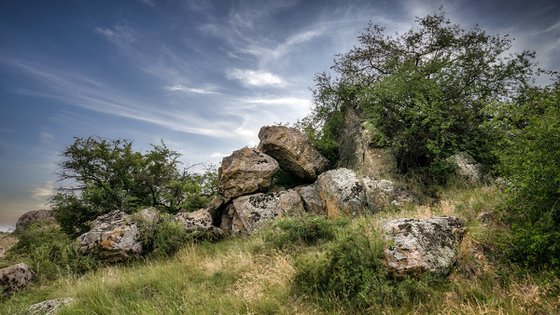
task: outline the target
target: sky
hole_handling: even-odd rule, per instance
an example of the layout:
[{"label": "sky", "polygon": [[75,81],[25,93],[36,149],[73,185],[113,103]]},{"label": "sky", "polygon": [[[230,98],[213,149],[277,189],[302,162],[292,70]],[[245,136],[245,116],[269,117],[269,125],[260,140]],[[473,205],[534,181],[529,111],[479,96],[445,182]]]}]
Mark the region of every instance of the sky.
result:
[{"label": "sky", "polygon": [[414,26],[414,19],[435,12],[441,7],[453,22],[469,28],[477,24],[491,34],[509,34],[514,40],[512,51],[535,50],[540,67],[560,71],[560,1],[470,1],[374,0],[368,1],[268,0],[187,0],[57,1],[0,0],[0,230],[9,228],[23,212],[48,207],[47,200],[60,183],[56,176],[61,151],[77,137],[97,136],[109,139],[124,138],[133,140],[135,149],[142,151],[163,139],[170,148],[181,153],[183,164],[210,163],[217,164],[234,150],[258,144],[257,133],[261,126],[279,123],[292,123],[308,114],[312,105],[313,79],[317,73],[328,71],[336,54],[344,53],[359,43],[356,38],[369,22],[384,26],[388,35],[401,34]]}]

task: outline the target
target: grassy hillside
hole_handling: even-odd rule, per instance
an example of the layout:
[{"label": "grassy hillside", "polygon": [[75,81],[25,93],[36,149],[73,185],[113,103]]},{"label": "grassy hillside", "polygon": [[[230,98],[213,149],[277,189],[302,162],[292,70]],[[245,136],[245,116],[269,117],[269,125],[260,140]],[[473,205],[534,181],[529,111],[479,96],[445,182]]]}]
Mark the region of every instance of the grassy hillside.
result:
[{"label": "grassy hillside", "polygon": [[[379,213],[373,216],[348,220],[330,220],[313,217],[279,220],[249,238],[230,239],[217,243],[188,244],[172,258],[139,261],[129,264],[103,268],[80,277],[66,276],[55,281],[38,283],[6,300],[0,302],[1,314],[18,314],[32,304],[51,298],[74,297],[77,302],[62,310],[60,314],[316,314],[355,312],[398,314],[406,313],[423,314],[445,313],[450,314],[552,314],[560,312],[560,280],[546,274],[531,274],[500,263],[499,257],[493,255],[500,241],[500,226],[495,223],[482,223],[476,218],[480,213],[492,211],[501,200],[503,194],[493,186],[463,189],[449,189],[440,193],[441,198],[429,204]],[[434,215],[456,215],[467,221],[467,233],[462,243],[456,267],[448,278],[427,278],[398,280],[405,285],[384,288],[390,293],[384,300],[365,296],[363,301],[381,301],[358,309],[335,296],[313,294],[306,281],[301,281],[303,271],[309,270],[309,261],[319,261],[351,233],[363,234],[371,241],[382,240],[377,228],[384,219],[400,217],[428,217]],[[386,278],[384,284],[395,283]]]}]

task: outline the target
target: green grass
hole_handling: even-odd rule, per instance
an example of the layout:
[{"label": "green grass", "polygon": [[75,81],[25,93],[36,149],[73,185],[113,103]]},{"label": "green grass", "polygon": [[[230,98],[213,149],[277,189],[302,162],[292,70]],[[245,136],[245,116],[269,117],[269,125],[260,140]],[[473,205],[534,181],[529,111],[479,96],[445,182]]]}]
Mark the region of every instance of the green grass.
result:
[{"label": "green grass", "polygon": [[[63,309],[59,314],[331,314],[335,313],[408,314],[560,314],[560,281],[555,276],[544,273],[532,274],[512,266],[502,264],[491,256],[497,240],[495,233],[501,229],[498,223],[482,224],[475,219],[480,212],[492,210],[502,197],[500,192],[492,187],[479,187],[470,189],[450,189],[440,192],[440,200],[431,204],[380,213],[373,216],[339,221],[331,221],[311,216],[276,221],[250,238],[230,239],[215,243],[189,243],[170,258],[151,258],[124,265],[105,267],[81,276],[65,276],[53,282],[39,282],[7,299],[0,302],[0,314],[19,314],[32,304],[48,299],[71,296],[76,299],[76,303]],[[384,272],[380,221],[396,217],[427,217],[434,215],[456,215],[466,219],[467,233],[460,248],[457,266],[448,278],[427,277],[423,278],[393,279]]]}]

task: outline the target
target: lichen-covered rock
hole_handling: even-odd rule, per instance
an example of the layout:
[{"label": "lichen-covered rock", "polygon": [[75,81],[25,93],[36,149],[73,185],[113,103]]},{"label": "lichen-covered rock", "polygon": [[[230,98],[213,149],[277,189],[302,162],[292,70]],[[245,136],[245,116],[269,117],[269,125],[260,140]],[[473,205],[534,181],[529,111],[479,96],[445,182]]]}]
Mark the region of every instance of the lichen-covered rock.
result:
[{"label": "lichen-covered rock", "polygon": [[30,306],[27,310],[26,315],[55,315],[59,309],[65,305],[70,304],[74,302],[74,298],[60,298],[58,299],[47,300]]},{"label": "lichen-covered rock", "polygon": [[375,205],[369,203],[366,193],[366,188],[362,180],[351,170],[343,168],[327,171],[319,176],[315,184],[321,200],[329,217],[337,217],[341,215],[356,216],[363,214],[369,214],[375,212]]},{"label": "lichen-covered rock", "polygon": [[440,274],[445,274],[449,272],[456,260],[457,249],[465,231],[464,224],[461,220],[455,217],[434,217],[426,219],[418,219],[404,218],[392,220],[385,223],[384,228],[389,242],[389,247],[385,249],[385,255],[390,269],[397,274],[415,274],[425,272],[432,272]]},{"label": "lichen-covered rock", "polygon": [[479,183],[483,180],[483,176],[482,165],[475,160],[472,156],[465,152],[460,152],[453,155],[447,159],[448,163],[449,163],[456,167],[456,174],[467,182],[473,184]]},{"label": "lichen-covered rock", "polygon": [[379,208],[390,206],[399,206],[410,203],[416,202],[416,199],[413,194],[406,190],[396,186],[393,181],[385,179],[373,179],[365,176],[362,180],[366,193],[366,197],[370,206],[375,206]]},{"label": "lichen-covered rock", "polygon": [[34,278],[34,273],[29,266],[23,263],[14,265],[0,269],[0,287],[2,291],[3,296],[10,296],[15,292],[22,289],[28,285]]},{"label": "lichen-covered rock", "polygon": [[213,229],[212,218],[211,214],[209,213],[207,209],[202,209],[192,212],[180,212],[175,215],[175,220],[183,225],[186,231],[208,231]]},{"label": "lichen-covered rock", "polygon": [[219,172],[219,181],[218,190],[221,195],[230,200],[239,196],[266,191],[271,187],[273,177],[279,169],[278,162],[271,157],[255,149],[245,148],[235,151],[229,156],[223,159]]},{"label": "lichen-covered rock", "polygon": [[29,211],[23,214],[18,220],[16,224],[16,232],[20,232],[24,230],[33,224],[38,222],[51,224],[56,222],[54,215],[52,210],[32,210],[34,211]]},{"label": "lichen-covered rock", "polygon": [[142,252],[141,236],[136,222],[128,215],[121,211],[116,210],[99,217],[93,221],[91,230],[83,234],[78,237],[79,247],[79,251],[83,254],[93,254],[99,258],[108,262],[116,262],[139,256]]},{"label": "lichen-covered rock", "polygon": [[297,129],[284,126],[265,126],[260,129],[259,134],[260,143],[258,149],[276,159],[283,170],[300,178],[313,181],[316,180],[317,176],[328,169],[329,161],[318,152],[311,144],[305,135]]},{"label": "lichen-covered rock", "polygon": [[259,193],[252,195],[239,197],[233,201],[232,205],[229,209],[231,216],[231,227],[229,229],[233,235],[245,234],[249,234],[260,227],[266,222],[270,221],[280,216],[294,214],[303,212],[303,206],[300,195],[294,190],[280,192],[263,194]]},{"label": "lichen-covered rock", "polygon": [[303,204],[304,208],[307,212],[311,212],[315,214],[322,215],[326,215],[326,211],[317,189],[314,183],[310,185],[299,186],[293,189],[300,194]]}]

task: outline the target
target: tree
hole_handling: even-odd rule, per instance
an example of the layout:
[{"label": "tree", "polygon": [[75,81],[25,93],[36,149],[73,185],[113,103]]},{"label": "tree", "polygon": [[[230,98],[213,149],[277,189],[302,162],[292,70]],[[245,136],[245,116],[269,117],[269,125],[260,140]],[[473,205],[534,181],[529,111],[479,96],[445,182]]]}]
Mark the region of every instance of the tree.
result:
[{"label": "tree", "polygon": [[62,152],[63,159],[58,173],[60,180],[71,184],[59,188],[58,193],[51,198],[51,204],[57,218],[65,232],[74,235],[80,234],[87,230],[87,222],[101,215],[117,209],[130,213],[142,207],[155,207],[166,212],[175,213],[181,209],[192,210],[202,207],[216,194],[216,170],[210,167],[203,174],[189,173],[189,167],[180,171],[180,154],[170,149],[162,142],[143,154],[132,149],[132,142],[123,139],[109,140],[93,137],[78,138]]},{"label": "tree", "polygon": [[339,142],[341,123],[333,128],[333,121],[339,121],[346,108],[353,107],[376,128],[382,141],[394,152],[400,171],[404,173],[411,171],[419,172],[438,181],[445,181],[447,169],[446,158],[458,151],[467,151],[481,162],[494,163],[491,146],[494,135],[492,129],[484,128],[484,123],[488,118],[484,109],[491,104],[514,97],[522,87],[526,86],[533,73],[532,59],[535,54],[527,51],[514,55],[505,55],[511,47],[511,41],[508,36],[490,35],[477,27],[467,31],[451,23],[441,11],[436,14],[417,19],[418,28],[394,37],[384,35],[384,28],[372,24],[358,37],[360,44],[345,54],[338,55],[332,68],[337,75],[333,79],[327,72],[317,75],[314,96],[315,107],[312,113],[303,123],[304,127],[314,129],[322,143]]},{"label": "tree", "polygon": [[501,131],[502,138],[497,148],[502,173],[508,180],[509,199],[505,207],[505,216],[511,227],[509,241],[505,247],[510,259],[532,268],[549,268],[560,272],[560,79],[554,85],[543,87],[532,87],[525,89],[518,99],[512,102],[503,103],[496,110],[492,125]]}]

